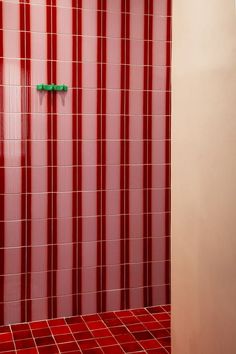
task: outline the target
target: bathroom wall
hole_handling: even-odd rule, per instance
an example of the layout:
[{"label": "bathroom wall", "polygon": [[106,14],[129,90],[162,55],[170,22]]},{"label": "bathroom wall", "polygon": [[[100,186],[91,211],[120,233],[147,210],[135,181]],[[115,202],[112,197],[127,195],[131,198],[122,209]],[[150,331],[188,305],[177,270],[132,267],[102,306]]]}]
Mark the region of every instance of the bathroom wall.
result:
[{"label": "bathroom wall", "polygon": [[236,194],[236,122],[235,109],[236,77],[236,17],[234,0],[180,0],[173,3],[173,80],[172,171],[172,320],[173,354],[236,354],[236,313],[235,309],[236,289],[236,237],[235,216]]},{"label": "bathroom wall", "polygon": [[[28,0],[22,1],[0,1],[0,247],[0,324],[40,319],[169,303],[169,299],[170,173],[170,60],[171,20],[170,1],[164,0]],[[68,84],[68,92],[61,93],[37,91],[35,86],[40,83]]]}]

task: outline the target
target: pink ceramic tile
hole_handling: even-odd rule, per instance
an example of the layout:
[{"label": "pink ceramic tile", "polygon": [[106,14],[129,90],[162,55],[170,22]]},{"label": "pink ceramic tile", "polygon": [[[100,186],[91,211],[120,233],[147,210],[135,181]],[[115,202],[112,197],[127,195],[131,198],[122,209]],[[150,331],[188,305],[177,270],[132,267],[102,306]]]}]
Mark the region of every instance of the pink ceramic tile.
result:
[{"label": "pink ceramic tile", "polygon": [[83,9],[82,16],[83,16],[82,29],[83,36],[96,36],[97,34],[97,13],[96,8],[91,10]]},{"label": "pink ceramic tile", "polygon": [[84,88],[96,88],[97,86],[97,63],[95,62],[85,62],[84,64],[83,62],[82,77],[82,84]]},{"label": "pink ceramic tile", "polygon": [[72,193],[70,192],[66,192],[68,193],[58,193],[57,196],[57,214],[58,218],[64,218],[71,217],[72,215]]},{"label": "pink ceramic tile", "polygon": [[4,56],[8,58],[18,58],[19,56],[20,51],[19,42],[19,33],[20,32],[7,30],[3,32],[4,38],[3,44]]},{"label": "pink ceramic tile", "polygon": [[121,70],[120,65],[111,64],[107,64],[106,67],[106,88],[109,89],[120,89],[121,85],[121,80],[120,78],[121,74]]},{"label": "pink ceramic tile", "polygon": [[32,166],[36,167],[40,167],[47,166],[47,142],[45,141],[32,141],[31,144],[31,162]]},{"label": "pink ceramic tile", "polygon": [[48,135],[47,126],[48,119],[47,115],[43,113],[41,114],[36,114],[32,113],[28,119],[30,119],[30,130],[28,130],[28,135],[30,134],[29,138],[30,137],[33,140],[47,140]]},{"label": "pink ceramic tile", "polygon": [[45,272],[41,272],[39,273],[32,273],[31,276],[31,293],[33,298],[42,298],[47,297],[47,273]]},{"label": "pink ceramic tile", "polygon": [[116,38],[107,38],[106,44],[107,46],[107,63],[114,64],[118,64],[120,63],[121,53],[121,43],[120,39]]},{"label": "pink ceramic tile", "polygon": [[21,243],[21,222],[19,221],[12,221],[8,222],[5,222],[4,227],[6,237],[5,238],[5,247],[20,247]]},{"label": "pink ceramic tile", "polygon": [[35,245],[46,245],[47,243],[47,220],[39,220],[35,219],[31,221],[31,236],[32,244]]},{"label": "pink ceramic tile", "polygon": [[120,112],[120,90],[107,90],[106,94],[107,100],[106,110],[107,114],[119,114]]},{"label": "pink ceramic tile", "polygon": [[82,96],[82,106],[83,114],[96,114],[97,110],[97,94],[96,90],[88,89],[89,90],[84,90],[84,92]]},{"label": "pink ceramic tile", "polygon": [[130,257],[130,262],[133,263],[141,263],[142,265],[143,259],[143,239],[141,238],[137,238],[135,239],[131,239],[130,242],[130,251],[129,255]]},{"label": "pink ceramic tile", "polygon": [[120,210],[120,192],[118,191],[107,191],[106,194],[106,215],[114,215],[119,214]]},{"label": "pink ceramic tile", "polygon": [[58,157],[57,155],[58,161],[58,165],[61,166],[71,166],[72,164],[72,141],[57,141],[57,151]]},{"label": "pink ceramic tile", "polygon": [[71,36],[62,34],[57,34],[57,59],[63,61],[71,61],[72,59],[72,40]]},{"label": "pink ceramic tile", "polygon": [[83,267],[94,267],[96,266],[97,258],[97,243],[95,242],[84,242],[82,248],[82,261]]},{"label": "pink ceramic tile", "polygon": [[153,9],[154,13],[158,13],[157,14],[166,16],[168,15],[167,12],[167,8],[168,2],[171,0],[161,0],[157,2],[154,2],[154,6]]},{"label": "pink ceramic tile", "polygon": [[[121,33],[121,21],[120,17],[121,17],[120,13],[115,9],[115,5],[112,5],[111,2],[107,2],[107,11],[108,9],[107,16],[107,22],[106,33],[108,37],[112,37],[119,38]],[[121,1],[117,1],[118,5],[116,6],[119,6],[119,2]]]},{"label": "pink ceramic tile", "polygon": [[34,219],[46,219],[47,217],[47,206],[48,204],[47,195],[46,193],[44,194],[33,194],[31,204],[32,202],[31,211],[31,218]]},{"label": "pink ceramic tile", "polygon": [[120,216],[118,215],[107,215],[106,220],[106,239],[109,240],[116,240],[120,239]]},{"label": "pink ceramic tile", "polygon": [[152,192],[152,211],[155,212],[160,212],[167,211],[166,208],[165,202],[166,192],[164,189],[153,189]]},{"label": "pink ceramic tile", "polygon": [[131,41],[130,39],[130,63],[133,65],[141,65],[143,64],[144,48],[144,42],[141,40],[132,39]]},{"label": "pink ceramic tile", "polygon": [[116,241],[107,241],[106,244],[106,259],[107,265],[119,265],[120,263],[120,241],[118,240],[114,240]]},{"label": "pink ceramic tile", "polygon": [[67,114],[58,114],[57,117],[54,117],[57,122],[57,136],[59,140],[68,140],[72,139],[73,120],[73,117]]},{"label": "pink ceramic tile", "polygon": [[31,252],[32,257],[31,266],[31,271],[34,272],[46,272],[48,263],[47,265],[48,250],[47,246],[39,246],[35,247],[32,247]]},{"label": "pink ceramic tile", "polygon": [[82,120],[82,132],[83,140],[96,140],[97,136],[97,116],[95,115],[83,115]]},{"label": "pink ceramic tile", "polygon": [[97,196],[96,192],[86,192],[82,193],[82,212],[83,216],[93,216],[97,215]]},{"label": "pink ceramic tile", "polygon": [[21,193],[21,169],[19,168],[6,168],[5,171],[5,193]]},{"label": "pink ceramic tile", "polygon": [[120,142],[114,141],[107,141],[106,144],[106,164],[109,165],[119,165],[120,163]]},{"label": "pink ceramic tile", "polygon": [[4,252],[4,265],[5,269],[4,270],[6,274],[19,274],[21,271],[21,249],[19,248],[6,248]]},{"label": "pink ceramic tile", "polygon": [[120,188],[120,167],[117,165],[108,165],[106,168],[106,189],[117,190]]},{"label": "pink ceramic tile", "polygon": [[11,194],[7,195],[7,193],[4,197],[5,207],[5,212],[4,219],[7,220],[20,220],[21,218],[21,195],[19,194]]},{"label": "pink ceramic tile", "polygon": [[46,0],[43,0],[39,2],[40,6],[32,6],[30,7],[31,25],[31,31],[36,32],[44,32],[46,28],[46,13],[45,8]]},{"label": "pink ceramic tile", "polygon": [[133,238],[142,238],[143,236],[143,219],[141,215],[131,215],[129,216],[130,232],[130,237]]},{"label": "pink ceramic tile", "polygon": [[93,37],[84,37],[82,43],[82,60],[85,62],[96,62],[97,54],[97,38]]},{"label": "pink ceramic tile", "polygon": [[57,190],[61,192],[68,192],[73,190],[73,182],[72,184],[73,172],[72,167],[68,166],[69,167],[61,166],[57,168],[57,181],[58,185],[57,186]]},{"label": "pink ceramic tile", "polygon": [[57,240],[58,244],[72,243],[72,218],[63,218],[57,220]]},{"label": "pink ceramic tile", "polygon": [[133,190],[131,189],[129,193],[129,197],[130,203],[129,210],[130,214],[142,214],[143,210],[143,190],[141,189]]},{"label": "pink ceramic tile", "polygon": [[97,169],[96,166],[84,166],[82,172],[82,189],[85,191],[95,191],[97,187],[97,182],[96,173]]},{"label": "pink ceramic tile", "polygon": [[94,241],[96,240],[97,230],[97,218],[95,217],[83,217],[82,222],[83,235],[82,240],[85,241]]},{"label": "pink ceramic tile", "polygon": [[97,270],[97,268],[93,267],[85,267],[83,268],[82,285],[83,290],[85,293],[90,292],[96,292]]},{"label": "pink ceramic tile", "polygon": [[117,266],[109,266],[111,267],[107,268],[106,273],[107,289],[112,290],[119,289],[120,285],[120,279],[121,271],[120,266],[116,265]]},{"label": "pink ceramic tile", "polygon": [[47,177],[48,172],[46,167],[35,167],[31,169],[31,189],[32,193],[47,192]]},{"label": "pink ceramic tile", "polygon": [[130,164],[143,164],[143,142],[141,141],[130,141],[129,145],[130,159]]},{"label": "pink ceramic tile", "polygon": [[[72,293],[72,284],[71,269],[70,271],[71,267],[70,265],[70,269],[61,269],[60,265],[58,266],[59,270],[57,272],[57,291],[58,297],[69,295],[73,294]],[[68,252],[67,253],[68,255]]]},{"label": "pink ceramic tile", "polygon": [[132,189],[138,189],[136,188],[142,189],[143,187],[143,166],[137,165],[131,165],[129,168],[129,187]]},{"label": "pink ceramic tile", "polygon": [[[140,11],[140,13],[133,13],[131,12],[130,17],[130,38],[135,39],[143,39],[144,37],[144,29],[143,31],[144,25],[144,17],[143,12]],[[132,8],[134,6],[131,6],[131,10],[131,11],[133,10],[135,11],[137,8],[137,4],[135,8]]]},{"label": "pink ceramic tile", "polygon": [[46,35],[45,33],[33,32],[31,34],[31,58],[35,60],[46,60],[47,56],[47,49],[46,44],[47,46],[47,40]]},{"label": "pink ceramic tile", "polygon": [[141,263],[137,263],[139,264],[131,264],[130,267],[130,287],[133,288],[138,288],[143,286],[143,264]]},{"label": "pink ceramic tile", "polygon": [[[71,7],[69,2],[69,5],[67,9],[66,7],[62,8],[59,5],[57,8],[57,31],[58,33],[69,34],[71,35],[72,31],[72,25],[71,27],[72,17],[72,11],[70,7]],[[71,42],[71,38],[67,40]]]}]

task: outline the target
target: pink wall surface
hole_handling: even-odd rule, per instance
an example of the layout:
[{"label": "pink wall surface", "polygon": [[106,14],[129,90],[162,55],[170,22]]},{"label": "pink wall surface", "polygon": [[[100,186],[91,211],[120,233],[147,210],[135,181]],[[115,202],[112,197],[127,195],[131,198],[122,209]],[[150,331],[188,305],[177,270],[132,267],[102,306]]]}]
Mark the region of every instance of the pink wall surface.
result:
[{"label": "pink wall surface", "polygon": [[[171,5],[169,0],[22,0],[0,1],[0,242],[0,324],[152,305],[169,303],[170,169],[170,75]],[[69,86],[68,92],[60,93],[40,92],[35,89],[38,83],[50,83],[65,84]]]}]

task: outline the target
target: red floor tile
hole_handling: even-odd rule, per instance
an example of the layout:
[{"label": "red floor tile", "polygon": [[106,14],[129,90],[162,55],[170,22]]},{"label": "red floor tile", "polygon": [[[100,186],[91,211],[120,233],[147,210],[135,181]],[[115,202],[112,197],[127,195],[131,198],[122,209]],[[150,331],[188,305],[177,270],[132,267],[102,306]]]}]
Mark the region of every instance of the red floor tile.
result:
[{"label": "red floor tile", "polygon": [[133,353],[164,354],[171,353],[170,336],[170,305],[153,307],[89,315],[66,318],[51,319],[47,321],[39,321],[0,327],[0,354],[58,354],[62,353],[69,354],[116,354]]}]

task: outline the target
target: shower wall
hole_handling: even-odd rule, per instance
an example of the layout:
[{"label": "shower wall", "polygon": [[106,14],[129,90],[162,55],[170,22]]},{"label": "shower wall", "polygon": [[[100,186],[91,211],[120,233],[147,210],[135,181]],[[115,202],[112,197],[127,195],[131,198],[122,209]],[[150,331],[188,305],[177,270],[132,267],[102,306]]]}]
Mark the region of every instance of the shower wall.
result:
[{"label": "shower wall", "polygon": [[[0,232],[0,324],[8,323],[169,303],[170,169],[170,71],[171,5],[169,0],[10,0],[0,2]],[[40,92],[35,89],[38,83],[66,84],[69,88],[67,92]]]}]

